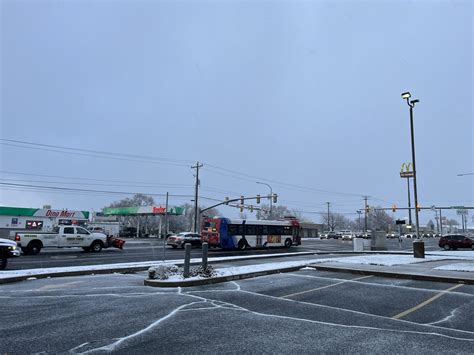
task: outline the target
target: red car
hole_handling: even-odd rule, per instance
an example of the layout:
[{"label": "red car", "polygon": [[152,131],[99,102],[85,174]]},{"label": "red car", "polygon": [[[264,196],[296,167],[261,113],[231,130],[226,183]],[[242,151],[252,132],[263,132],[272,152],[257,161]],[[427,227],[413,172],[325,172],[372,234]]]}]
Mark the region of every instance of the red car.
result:
[{"label": "red car", "polygon": [[462,248],[469,248],[474,249],[474,240],[464,235],[456,235],[452,234],[454,235],[445,235],[440,238],[439,243],[439,247],[443,248],[446,250]]}]

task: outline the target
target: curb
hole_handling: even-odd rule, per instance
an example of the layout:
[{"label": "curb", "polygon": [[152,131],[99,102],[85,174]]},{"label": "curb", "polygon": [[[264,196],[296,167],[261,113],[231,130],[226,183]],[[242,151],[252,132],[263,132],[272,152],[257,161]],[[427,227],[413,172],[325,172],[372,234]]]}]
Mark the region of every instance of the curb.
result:
[{"label": "curb", "polygon": [[472,279],[461,278],[457,277],[429,275],[417,273],[399,273],[393,272],[372,270],[356,269],[353,268],[351,269],[334,266],[322,266],[318,264],[310,264],[308,266],[317,270],[322,271],[342,272],[358,274],[365,275],[369,275],[392,278],[410,279],[417,280],[438,282],[455,283],[470,284],[474,284],[474,280]]},{"label": "curb", "polygon": [[164,281],[152,279],[144,279],[144,286],[159,287],[185,287],[198,286],[218,283],[251,278],[273,274],[296,271],[308,266],[304,265],[303,266],[291,267],[275,269],[264,271],[247,273],[225,276],[203,279],[175,281]]},{"label": "curb", "polygon": [[[27,275],[15,276],[4,278],[0,278],[0,285],[3,284],[25,281],[33,278],[37,279],[59,277],[78,276],[82,276],[100,274],[127,273],[131,273],[149,270],[151,264],[146,266],[124,267],[113,267],[106,269],[98,269],[82,270],[62,272],[54,272],[37,274],[33,273]],[[249,260],[269,258],[281,258],[289,255],[285,253],[281,253],[284,255],[274,254],[268,256],[264,255],[246,256],[243,260]],[[298,252],[293,254],[296,256],[315,255],[318,253],[312,252]],[[233,260],[214,260],[216,261],[209,260],[210,263],[222,263],[231,261]],[[184,260],[180,262],[176,262],[173,264],[180,266],[184,264]],[[196,265],[200,264],[200,260],[195,262],[191,262],[191,265]],[[240,259],[232,259],[236,261]],[[322,255],[326,254],[325,251]],[[329,251],[327,254],[331,254]]]},{"label": "curb", "polygon": [[[113,267],[106,269],[95,269],[60,272],[55,272],[15,276],[4,278],[0,278],[0,285],[10,283],[28,280],[33,278],[37,279],[57,277],[82,276],[100,274],[125,273],[133,273],[148,270],[151,265],[145,266]],[[364,251],[360,252],[348,251],[314,251],[310,252],[302,252],[290,253],[295,256],[316,255],[352,255],[377,254],[400,255],[410,255],[414,252],[408,251]],[[289,256],[288,253],[282,253],[280,254],[273,254],[267,255],[263,254],[250,256],[246,256],[241,259],[221,260],[208,260],[211,264],[240,260],[250,260],[270,258],[281,258]],[[344,269],[338,270],[335,268],[327,271],[337,271],[356,272],[360,273],[367,272],[366,270],[356,271],[349,269]],[[398,274],[392,273],[395,276],[390,276],[390,273],[384,273],[379,276],[390,277],[402,277]],[[423,280],[437,281],[439,278],[432,276],[436,279],[428,279],[429,275],[420,275],[425,277]],[[444,282],[460,282],[456,279],[447,277]],[[243,277],[248,278],[270,274],[259,272],[258,275]],[[274,273],[285,272],[283,267],[282,269],[276,269]],[[176,265],[181,265],[185,262],[175,262]],[[190,264],[195,265],[201,263],[197,261]],[[207,283],[215,283],[208,281],[212,279],[201,279],[209,282]],[[249,273],[241,275],[252,275],[256,273]],[[215,281],[218,282],[232,281],[230,280]],[[470,279],[465,283],[471,283]],[[322,270],[322,266],[317,266]]]}]

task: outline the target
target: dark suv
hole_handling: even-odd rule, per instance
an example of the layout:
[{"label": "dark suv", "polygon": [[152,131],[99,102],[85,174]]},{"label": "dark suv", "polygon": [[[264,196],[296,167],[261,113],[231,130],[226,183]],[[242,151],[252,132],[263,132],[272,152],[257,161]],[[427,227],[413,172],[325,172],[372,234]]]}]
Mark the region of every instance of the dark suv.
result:
[{"label": "dark suv", "polygon": [[461,248],[470,248],[474,249],[474,240],[464,235],[456,235],[452,234],[454,235],[445,235],[440,238],[439,243],[439,247],[443,248],[446,250]]}]

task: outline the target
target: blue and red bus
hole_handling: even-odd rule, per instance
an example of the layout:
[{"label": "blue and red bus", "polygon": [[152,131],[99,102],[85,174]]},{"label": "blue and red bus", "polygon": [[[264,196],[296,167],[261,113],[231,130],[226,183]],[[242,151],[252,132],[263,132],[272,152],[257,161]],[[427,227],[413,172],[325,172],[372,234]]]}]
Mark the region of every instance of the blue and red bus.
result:
[{"label": "blue and red bus", "polygon": [[216,217],[214,218],[204,218],[201,230],[202,242],[207,242],[210,246],[225,249],[237,249],[244,250],[248,248],[271,247],[284,247],[289,248],[293,245],[301,245],[300,229],[300,225],[297,219],[277,220],[256,220],[234,219]]}]

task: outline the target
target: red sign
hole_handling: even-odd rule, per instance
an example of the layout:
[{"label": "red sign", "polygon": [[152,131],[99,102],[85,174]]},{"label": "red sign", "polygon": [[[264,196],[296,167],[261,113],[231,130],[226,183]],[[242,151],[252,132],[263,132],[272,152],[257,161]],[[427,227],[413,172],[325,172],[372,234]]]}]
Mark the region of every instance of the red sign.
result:
[{"label": "red sign", "polygon": [[164,207],[153,207],[153,213],[157,213],[158,214],[163,213],[163,215],[166,211],[166,208]]},{"label": "red sign", "polygon": [[47,210],[46,213],[46,217],[55,217],[66,218],[70,218],[74,217],[75,213],[76,212],[69,212],[66,210],[61,211]]}]

